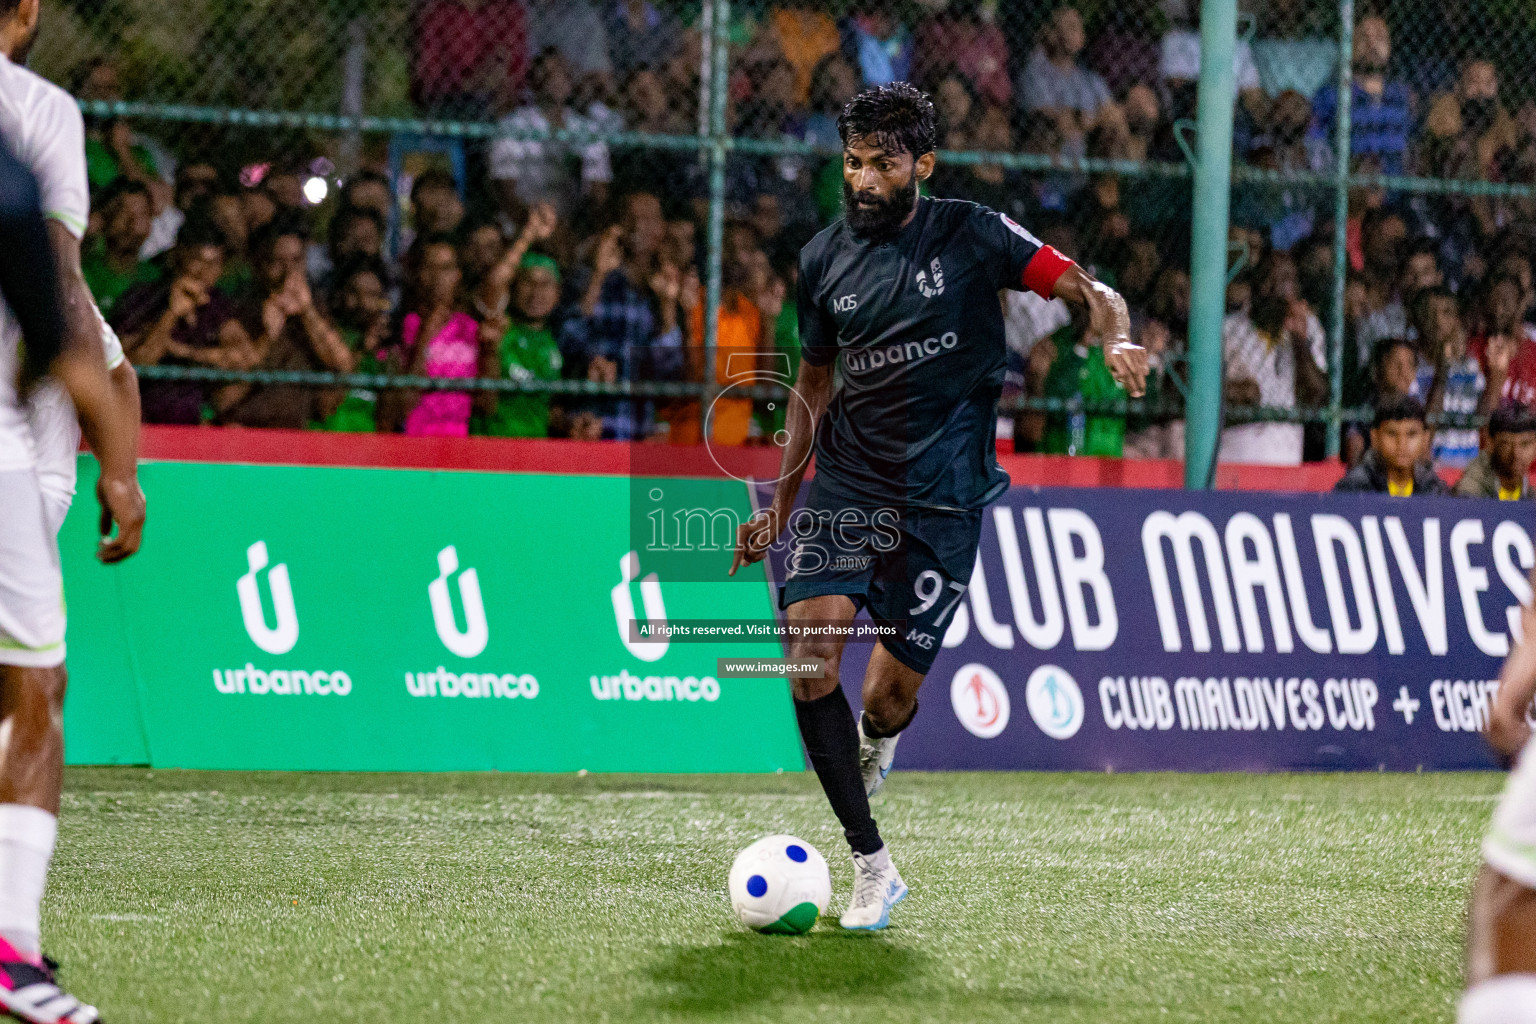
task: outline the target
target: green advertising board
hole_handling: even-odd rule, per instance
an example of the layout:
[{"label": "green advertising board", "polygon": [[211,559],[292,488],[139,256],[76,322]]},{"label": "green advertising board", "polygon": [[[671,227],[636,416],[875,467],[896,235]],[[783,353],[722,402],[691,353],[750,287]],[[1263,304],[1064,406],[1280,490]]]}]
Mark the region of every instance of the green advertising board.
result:
[{"label": "green advertising board", "polygon": [[[773,612],[760,565],[742,580],[673,581],[633,548],[627,512],[635,480],[609,477],[151,462],[141,470],[151,514],[142,553],[118,568],[95,563],[91,463],[82,459],[81,495],[60,537],[70,614],[66,747],[70,763],[141,763],[180,768],[317,770],[722,771],[802,770],[804,764],[785,680],[717,679],[716,658],[744,653],[725,644],[628,643],[619,623],[628,618],[770,618]],[[668,479],[667,489],[703,506],[748,510],[746,490],[737,481]],[[745,654],[778,655],[758,646]]]}]

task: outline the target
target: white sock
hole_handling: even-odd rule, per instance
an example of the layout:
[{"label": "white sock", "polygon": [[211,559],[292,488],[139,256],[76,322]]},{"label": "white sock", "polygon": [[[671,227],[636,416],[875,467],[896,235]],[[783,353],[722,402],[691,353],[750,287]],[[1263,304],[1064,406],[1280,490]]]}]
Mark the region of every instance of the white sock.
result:
[{"label": "white sock", "polygon": [[1457,1024],[1536,1024],[1536,974],[1506,974],[1496,976],[1470,989],[1463,995],[1458,1008]]},{"label": "white sock", "polygon": [[40,906],[50,862],[57,836],[57,818],[52,814],[34,806],[15,804],[0,804],[0,935],[21,953],[34,955],[40,953]]},{"label": "white sock", "polygon": [[866,860],[874,870],[882,873],[890,869],[892,863],[888,845],[883,845],[878,851],[867,856]]}]

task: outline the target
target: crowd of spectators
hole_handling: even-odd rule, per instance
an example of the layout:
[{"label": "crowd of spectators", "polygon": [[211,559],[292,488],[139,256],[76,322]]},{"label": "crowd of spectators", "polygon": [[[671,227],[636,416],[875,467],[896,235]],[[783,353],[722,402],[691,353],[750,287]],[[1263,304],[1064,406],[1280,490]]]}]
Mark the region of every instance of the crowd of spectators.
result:
[{"label": "crowd of spectators", "polygon": [[[836,153],[729,157],[718,364],[705,367],[701,284],[710,165],[694,149],[616,146],[591,136],[623,131],[685,136],[698,130],[699,26],[648,0],[422,0],[412,10],[411,96],[423,115],[499,122],[501,137],[465,141],[462,165],[395,180],[375,169],[352,174],[324,206],[305,197],[305,165],[280,161],[228,167],[204,154],[173,155],[122,120],[91,122],[93,218],[83,257],[87,279],[135,364],[601,382],[733,380],[737,374],[798,365],[794,277],[799,246],[840,212],[843,185]],[[1197,2],[1154,0],[1046,8],[1024,26],[987,0],[851,1],[836,16],[810,0],[734,5],[726,119],[734,136],[837,148],[836,113],[860,88],[907,78],[934,96],[942,149],[1139,161],[1179,161],[1174,121],[1192,115],[1200,58]],[[1119,414],[1091,404],[1122,396],[1062,303],[1004,293],[1011,370],[1005,395],[1060,398],[1059,411],[1004,416],[999,433],[1022,451],[1181,458],[1183,365],[1190,309],[1187,180],[941,161],[926,193],[981,202],[1009,214],[1122,290],[1155,368],[1146,408]],[[1536,408],[1535,204],[1485,196],[1427,196],[1386,184],[1350,194],[1343,378],[1345,404],[1478,416]],[[442,391],[320,390],[285,384],[211,384],[145,380],[143,408],[149,422],[689,442],[704,430],[696,400]],[[1510,99],[1497,65],[1473,49],[1454,61],[1439,47],[1398,55],[1390,19],[1361,3],[1354,31],[1351,161],[1356,172],[1536,182],[1536,99]],[[1232,200],[1232,241],[1246,265],[1229,286],[1223,335],[1226,406],[1296,409],[1328,404],[1327,325],[1333,309],[1333,192],[1328,188],[1239,181]],[[1236,49],[1235,157],[1261,169],[1333,172],[1336,7],[1317,0],[1261,0],[1255,36]],[[1260,421],[1226,427],[1222,460],[1291,464],[1322,456],[1322,426]],[[768,403],[742,399],[717,404],[708,427],[719,443],[765,444],[779,424]],[[1469,467],[1487,455],[1486,431],[1455,423],[1425,434],[1422,459],[1440,469]],[[114,66],[94,61],[73,82],[80,96],[120,98]],[[1347,431],[1345,460],[1375,466],[1382,424]],[[575,140],[528,137],[546,131],[575,133]]]}]

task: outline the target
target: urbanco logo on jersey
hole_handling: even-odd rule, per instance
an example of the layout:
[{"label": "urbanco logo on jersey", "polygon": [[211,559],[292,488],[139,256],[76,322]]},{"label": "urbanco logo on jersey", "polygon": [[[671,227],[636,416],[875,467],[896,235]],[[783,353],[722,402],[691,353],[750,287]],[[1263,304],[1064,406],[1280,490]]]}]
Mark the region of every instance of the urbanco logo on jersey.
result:
[{"label": "urbanco logo on jersey", "polygon": [[265,653],[276,655],[286,654],[295,646],[299,633],[299,624],[287,565],[281,562],[266,572],[275,618],[275,625],[268,627],[262,604],[258,577],[269,565],[268,547],[264,541],[257,541],[247,548],[248,571],[237,580],[236,586],[244,626],[251,640]]},{"label": "urbanco logo on jersey", "polygon": [[1046,735],[1058,740],[1065,740],[1075,735],[1082,726],[1085,716],[1085,706],[1081,692],[1072,675],[1056,665],[1041,665],[1031,674],[1026,685],[1026,705],[1034,722]]},{"label": "urbanco logo on jersey", "polygon": [[953,676],[950,690],[951,704],[957,718],[967,731],[980,738],[988,739],[996,737],[1004,731],[1010,718],[1011,706],[1008,693],[1000,677],[988,667],[979,663],[972,663],[962,666]]},{"label": "urbanco logo on jersey", "polygon": [[[611,599],[617,628],[621,642],[631,655],[644,662],[654,662],[665,656],[670,645],[665,632],[661,632],[662,639],[642,642],[630,640],[629,625],[637,616],[630,585],[640,574],[640,562],[638,552],[632,549],[619,560],[620,580],[611,590]],[[645,619],[654,624],[665,625],[667,616],[658,575],[653,572],[640,579],[639,586]]]},{"label": "urbanco logo on jersey", "polygon": [[450,545],[438,551],[437,560],[440,575],[427,586],[435,629],[441,641],[450,652],[461,658],[475,658],[485,650],[490,635],[476,568],[467,568],[459,575],[458,590],[464,610],[465,627],[461,631],[458,626],[448,582],[449,577],[460,570],[456,546]]}]

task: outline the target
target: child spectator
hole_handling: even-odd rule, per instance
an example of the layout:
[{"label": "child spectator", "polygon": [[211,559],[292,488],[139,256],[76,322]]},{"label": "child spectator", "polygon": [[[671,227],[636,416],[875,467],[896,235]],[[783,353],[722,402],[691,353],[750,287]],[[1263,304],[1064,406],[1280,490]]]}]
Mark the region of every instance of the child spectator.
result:
[{"label": "child spectator", "polygon": [[1454,489],[1456,496],[1467,497],[1496,498],[1500,500],[1536,500],[1529,483],[1529,468],[1536,455],[1536,418],[1523,406],[1511,403],[1500,406],[1492,415],[1483,433],[1482,451],[1467,467]]},{"label": "child spectator", "polygon": [[1392,397],[1377,405],[1371,432],[1371,446],[1359,463],[1337,482],[1334,488],[1335,493],[1380,493],[1398,497],[1447,495],[1450,491],[1425,460],[1429,437],[1422,403],[1410,397]]}]

